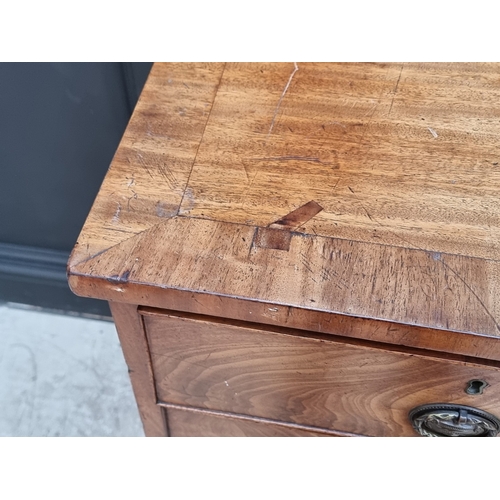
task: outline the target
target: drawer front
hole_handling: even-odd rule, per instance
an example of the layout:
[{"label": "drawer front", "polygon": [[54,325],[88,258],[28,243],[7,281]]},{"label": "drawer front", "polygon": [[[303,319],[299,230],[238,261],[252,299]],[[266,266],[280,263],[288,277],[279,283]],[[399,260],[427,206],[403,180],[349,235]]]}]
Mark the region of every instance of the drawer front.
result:
[{"label": "drawer front", "polygon": [[[203,318],[155,314],[143,316],[148,339],[158,400],[164,402],[222,411],[363,435],[382,436],[416,436],[407,414],[416,406],[432,403],[454,403],[476,407],[500,416],[500,372],[497,368],[435,358],[308,336],[302,332],[260,330],[251,326],[213,322]],[[484,380],[488,385],[480,394],[470,395],[465,392],[468,382],[475,379]]]},{"label": "drawer front", "polygon": [[281,425],[263,420],[249,419],[228,415],[218,415],[194,409],[167,407],[166,412],[166,418],[168,423],[169,435],[173,437],[333,437],[331,436],[342,437],[341,434],[317,432],[310,430]]}]

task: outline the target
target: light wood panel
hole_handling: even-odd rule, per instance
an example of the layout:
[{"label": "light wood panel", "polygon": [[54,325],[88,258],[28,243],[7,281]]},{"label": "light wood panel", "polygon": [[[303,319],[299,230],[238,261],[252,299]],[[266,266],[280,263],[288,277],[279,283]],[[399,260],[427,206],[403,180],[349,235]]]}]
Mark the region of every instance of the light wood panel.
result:
[{"label": "light wood panel", "polygon": [[489,64],[451,65],[425,64],[287,64],[227,64],[189,183],[192,197],[183,201],[180,214],[215,220],[265,226],[313,199],[324,210],[299,229],[305,233],[486,258],[498,258],[500,247],[498,236],[499,217],[497,195],[500,185],[500,160],[498,151],[500,108],[500,66]]},{"label": "light wood panel", "polygon": [[[454,344],[454,331],[499,337],[500,293],[498,280],[500,171],[498,153],[500,102],[499,64],[318,64],[314,63],[256,64],[156,64],[69,263],[69,284],[77,294],[141,304],[157,290],[183,290],[287,306],[315,313],[323,311],[438,329]],[[276,224],[305,205],[320,209],[294,227]]]},{"label": "light wood panel", "polygon": [[[442,329],[444,335],[454,335],[445,330],[480,333],[497,337],[500,333],[497,319],[500,312],[498,281],[499,271],[497,262],[467,257],[433,253],[418,250],[310,236],[292,232],[288,251],[255,246],[256,229],[251,226],[178,217],[157,225],[137,237],[129,239],[103,254],[74,268],[69,282],[84,295],[99,294],[104,298],[147,304],[144,299],[147,286],[185,290],[265,302],[270,304],[333,312]],[[96,291],[93,285],[97,277],[107,281]],[[137,288],[128,284],[141,284]]]}]

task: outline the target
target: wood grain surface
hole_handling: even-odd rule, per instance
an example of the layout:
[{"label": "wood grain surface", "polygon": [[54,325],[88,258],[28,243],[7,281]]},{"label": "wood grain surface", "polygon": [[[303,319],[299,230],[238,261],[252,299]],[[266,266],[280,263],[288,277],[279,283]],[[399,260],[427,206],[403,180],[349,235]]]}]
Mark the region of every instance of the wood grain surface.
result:
[{"label": "wood grain surface", "polygon": [[315,312],[329,312],[429,328],[450,339],[458,332],[478,334],[473,342],[482,344],[484,336],[500,336],[499,209],[500,170],[497,145],[500,131],[500,64],[316,64],[312,63],[258,64],[156,64],[67,267],[70,285],[77,294],[146,305],[150,297],[167,289],[245,300]]},{"label": "wood grain surface", "polygon": [[167,429],[163,411],[157,404],[157,398],[154,388],[153,375],[149,352],[141,317],[137,312],[137,307],[132,305],[116,303],[110,303],[111,309],[128,369],[143,426],[146,436],[153,437],[167,437]]},{"label": "wood grain surface", "polygon": [[291,424],[274,422],[267,420],[208,411],[174,405],[164,405],[168,415],[170,437],[333,437],[339,437],[356,436],[351,434],[311,428]]},{"label": "wood grain surface", "polygon": [[115,245],[155,225],[158,221],[175,215],[186,190],[187,182],[203,135],[223,69],[224,64],[187,64],[172,63],[154,65],[98,195],[77,242],[70,261],[70,267],[110,249]]},{"label": "wood grain surface", "polygon": [[[252,326],[234,325],[171,315],[145,315],[144,319],[150,350],[158,400],[162,402],[228,412],[357,434],[376,436],[416,436],[407,415],[417,405],[433,403],[451,403],[472,406],[497,414],[500,382],[500,371],[498,367],[433,358],[408,352],[395,352],[384,349],[333,341],[294,331],[284,332],[264,331]],[[465,392],[468,382],[475,379],[485,380],[488,386],[482,394],[470,395]]]}]

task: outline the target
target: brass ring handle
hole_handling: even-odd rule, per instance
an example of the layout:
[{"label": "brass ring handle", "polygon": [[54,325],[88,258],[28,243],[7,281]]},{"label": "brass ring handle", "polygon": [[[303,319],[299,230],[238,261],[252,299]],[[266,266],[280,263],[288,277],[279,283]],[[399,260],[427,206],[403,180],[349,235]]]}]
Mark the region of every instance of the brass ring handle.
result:
[{"label": "brass ring handle", "polygon": [[415,430],[421,435],[429,437],[492,437],[497,435],[500,430],[500,420],[489,413],[479,409],[463,405],[434,403],[420,406],[415,408],[409,413],[409,417]]}]

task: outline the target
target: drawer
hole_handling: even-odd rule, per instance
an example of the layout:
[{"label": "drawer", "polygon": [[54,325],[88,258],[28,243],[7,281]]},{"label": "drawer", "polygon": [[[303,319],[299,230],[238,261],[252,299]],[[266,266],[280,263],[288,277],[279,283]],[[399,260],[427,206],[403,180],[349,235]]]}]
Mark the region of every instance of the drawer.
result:
[{"label": "drawer", "polygon": [[[432,403],[466,404],[500,416],[500,371],[494,366],[477,364],[458,359],[443,359],[420,352],[396,352],[382,345],[364,343],[347,343],[337,337],[319,336],[286,329],[260,329],[251,324],[233,324],[201,317],[143,312],[158,400],[162,402],[233,413],[356,434],[378,436],[416,436],[407,414],[416,406]],[[484,380],[488,385],[480,394],[470,395],[465,390],[470,380]]]},{"label": "drawer", "polygon": [[244,418],[240,416],[230,415],[220,415],[197,409],[175,407],[170,406],[166,409],[166,419],[168,423],[169,435],[173,437],[329,437],[333,436],[340,437],[344,435],[333,432],[329,433],[291,426],[268,421],[261,419]]}]

